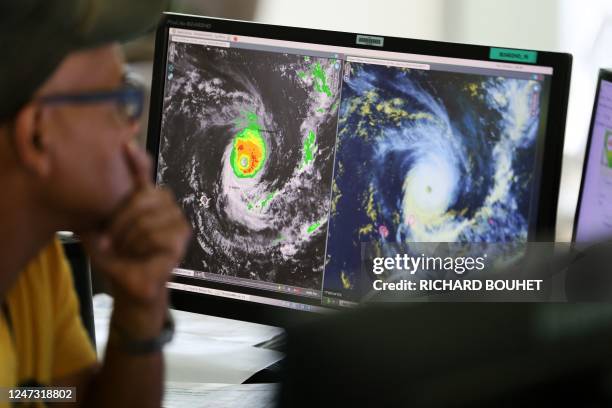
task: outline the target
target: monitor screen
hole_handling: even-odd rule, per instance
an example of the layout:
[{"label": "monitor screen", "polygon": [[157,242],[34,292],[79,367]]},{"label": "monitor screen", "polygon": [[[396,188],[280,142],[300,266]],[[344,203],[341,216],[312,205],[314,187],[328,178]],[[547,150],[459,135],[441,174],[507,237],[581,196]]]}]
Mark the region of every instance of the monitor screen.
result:
[{"label": "monitor screen", "polygon": [[593,113],[593,119],[589,139],[588,148],[585,154],[585,163],[581,194],[579,200],[575,226],[575,241],[582,243],[594,242],[599,240],[612,238],[612,103],[612,84],[609,80],[601,79],[598,85],[598,94]]},{"label": "monitor screen", "polygon": [[[552,66],[378,50],[170,27],[164,36],[163,89],[157,163],[157,183],[172,188],[193,226],[194,239],[181,266],[175,270],[174,289],[309,311],[358,304],[363,294],[360,288],[361,244],[365,242],[491,242],[528,241],[536,226],[544,138],[546,134],[553,70]],[[356,36],[373,43],[382,37]]]}]

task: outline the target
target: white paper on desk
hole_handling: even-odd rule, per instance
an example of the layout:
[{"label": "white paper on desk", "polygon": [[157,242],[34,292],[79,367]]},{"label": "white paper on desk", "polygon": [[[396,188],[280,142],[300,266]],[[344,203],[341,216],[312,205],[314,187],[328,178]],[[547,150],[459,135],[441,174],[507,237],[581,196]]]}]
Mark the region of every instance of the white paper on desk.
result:
[{"label": "white paper on desk", "polygon": [[276,406],[275,402],[277,393],[280,387],[276,384],[243,384],[238,385],[222,384],[208,384],[173,382],[166,383],[166,387],[163,407],[168,408],[263,408],[272,408]]},{"label": "white paper on desk", "polygon": [[166,347],[165,356],[168,381],[185,381],[206,383],[221,382],[232,384],[240,384],[257,372],[280,360],[284,356],[280,352],[229,342],[199,338],[189,341],[189,339],[182,338]]},{"label": "white paper on desk", "polygon": [[[280,360],[284,355],[276,351],[251,347],[256,344],[267,340],[283,332],[281,328],[178,311],[173,311],[176,325],[175,339],[165,348],[166,376],[168,381],[185,381],[203,383],[215,383],[240,384],[257,372]],[[104,355],[112,306],[112,299],[106,295],[95,295],[94,300],[94,313],[96,325],[96,339],[99,357]]]},{"label": "white paper on desk", "polygon": [[177,330],[181,336],[192,335],[205,335],[208,339],[241,344],[252,346],[270,339],[282,333],[283,329],[276,327],[229,319],[173,310],[173,315],[177,325]]}]

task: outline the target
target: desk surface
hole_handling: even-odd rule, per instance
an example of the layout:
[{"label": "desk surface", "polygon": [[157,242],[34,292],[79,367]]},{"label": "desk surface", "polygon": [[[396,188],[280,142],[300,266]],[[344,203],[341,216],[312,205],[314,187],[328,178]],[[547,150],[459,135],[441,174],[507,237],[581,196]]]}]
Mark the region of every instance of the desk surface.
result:
[{"label": "desk surface", "polygon": [[[276,351],[254,347],[252,346],[270,339],[282,333],[283,329],[275,327],[178,311],[173,311],[177,330],[173,342],[168,345],[165,351],[167,381],[171,383],[230,384],[240,384],[257,372],[281,360],[284,354]],[[98,356],[103,357],[108,335],[108,328],[112,307],[112,299],[106,295],[95,295],[94,300],[94,311]]]},{"label": "desk surface", "polygon": [[278,390],[278,384],[240,384],[236,385],[224,384],[201,384],[197,383],[171,382],[166,384],[166,393],[163,404],[164,408],[177,408],[181,407],[200,408],[272,408],[276,406],[275,401]]}]

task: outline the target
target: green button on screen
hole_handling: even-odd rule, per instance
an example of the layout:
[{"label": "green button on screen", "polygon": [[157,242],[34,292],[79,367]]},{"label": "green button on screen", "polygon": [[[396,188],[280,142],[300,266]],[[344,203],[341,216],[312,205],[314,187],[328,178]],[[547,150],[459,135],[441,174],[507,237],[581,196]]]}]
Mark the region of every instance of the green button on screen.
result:
[{"label": "green button on screen", "polygon": [[525,63],[537,63],[537,51],[529,51],[512,49],[496,48],[490,48],[490,59],[497,60]]}]

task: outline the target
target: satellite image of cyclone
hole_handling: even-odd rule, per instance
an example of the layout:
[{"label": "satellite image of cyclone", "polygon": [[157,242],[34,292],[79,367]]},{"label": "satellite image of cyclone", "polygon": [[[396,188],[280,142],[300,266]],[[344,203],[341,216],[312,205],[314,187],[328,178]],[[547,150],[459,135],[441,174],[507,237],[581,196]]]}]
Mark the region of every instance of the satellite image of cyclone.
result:
[{"label": "satellite image of cyclone", "polygon": [[433,71],[417,70],[352,63],[345,63],[343,94],[339,117],[339,129],[325,277],[325,289],[350,293],[360,283],[360,243],[461,242],[503,242],[526,241],[528,233],[528,220],[535,167],[536,140],[540,123],[540,96],[543,85],[538,81]]},{"label": "satellite image of cyclone", "polygon": [[249,50],[221,48],[172,42],[169,51],[157,183],[170,186],[177,196],[193,226],[195,236],[182,267],[191,270],[320,290],[322,281],[338,110],[341,64],[336,60]]}]

